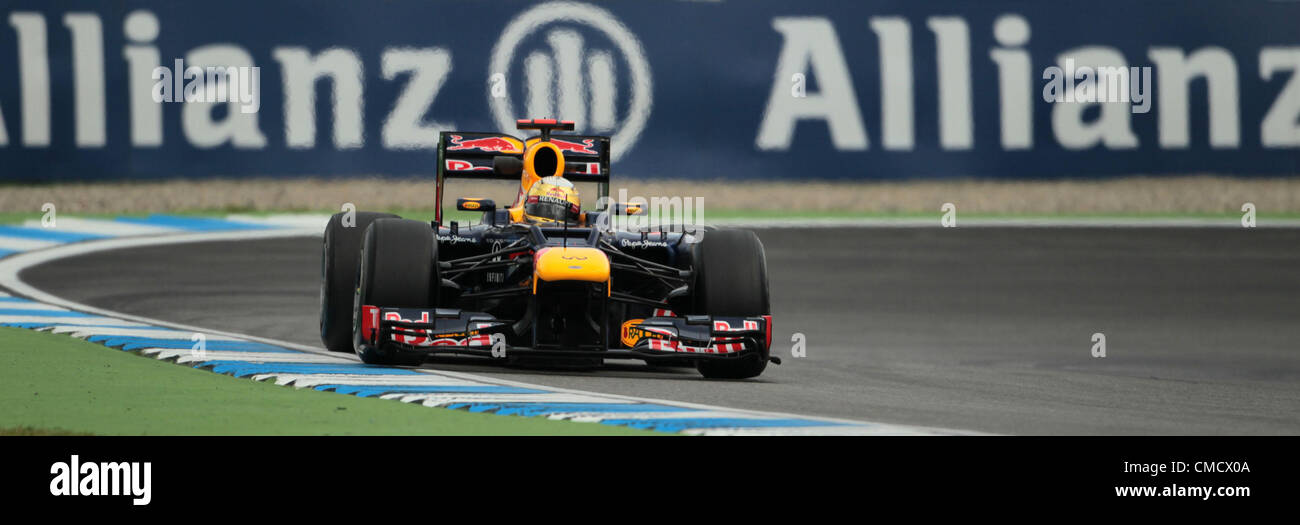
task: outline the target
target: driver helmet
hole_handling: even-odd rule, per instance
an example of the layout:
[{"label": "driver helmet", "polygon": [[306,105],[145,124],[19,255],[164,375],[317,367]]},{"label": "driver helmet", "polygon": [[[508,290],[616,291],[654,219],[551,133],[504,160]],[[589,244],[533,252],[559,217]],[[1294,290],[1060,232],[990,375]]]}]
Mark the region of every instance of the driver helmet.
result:
[{"label": "driver helmet", "polygon": [[580,201],[578,192],[572,182],[562,177],[555,176],[543,177],[533,184],[528,191],[524,203],[523,212],[525,220],[534,223],[552,223],[577,222],[580,217]]}]

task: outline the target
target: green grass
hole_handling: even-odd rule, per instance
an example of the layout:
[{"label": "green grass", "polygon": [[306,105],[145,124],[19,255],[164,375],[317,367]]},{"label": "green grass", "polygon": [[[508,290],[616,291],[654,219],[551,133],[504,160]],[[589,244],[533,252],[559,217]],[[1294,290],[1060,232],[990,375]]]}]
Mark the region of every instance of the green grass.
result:
[{"label": "green grass", "polygon": [[503,416],[425,407],[386,400],[299,389],[226,376],[107,348],[63,335],[0,326],[0,435],[94,434],[101,435],[653,435],[657,433],[592,423],[579,423],[518,416]]}]

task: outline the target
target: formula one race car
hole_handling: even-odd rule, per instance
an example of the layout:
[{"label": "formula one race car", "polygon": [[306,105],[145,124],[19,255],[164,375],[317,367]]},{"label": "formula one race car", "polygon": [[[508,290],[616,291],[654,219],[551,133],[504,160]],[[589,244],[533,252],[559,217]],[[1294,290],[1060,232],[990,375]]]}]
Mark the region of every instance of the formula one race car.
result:
[{"label": "formula one race car", "polygon": [[[748,378],[761,374],[769,361],[781,362],[770,354],[772,331],[764,249],[756,234],[746,230],[666,228],[614,229],[612,219],[644,212],[635,204],[609,202],[609,136],[552,135],[552,130],[573,131],[571,121],[518,120],[518,129],[538,130],[540,135],[525,140],[498,133],[442,132],[438,151],[436,219],[431,223],[402,219],[392,214],[357,212],[335,214],[328,222],[323,239],[320,328],[324,344],[330,351],[356,352],[365,363],[417,365],[430,355],[468,355],[522,362],[542,361],[596,365],[610,358],[634,358],[653,363],[692,364],[708,378]],[[444,183],[451,178],[503,179],[519,182],[517,202],[503,210],[486,198],[458,198],[456,210],[481,213],[481,221],[469,225],[443,221]],[[597,182],[601,208],[583,212],[573,182]]]}]

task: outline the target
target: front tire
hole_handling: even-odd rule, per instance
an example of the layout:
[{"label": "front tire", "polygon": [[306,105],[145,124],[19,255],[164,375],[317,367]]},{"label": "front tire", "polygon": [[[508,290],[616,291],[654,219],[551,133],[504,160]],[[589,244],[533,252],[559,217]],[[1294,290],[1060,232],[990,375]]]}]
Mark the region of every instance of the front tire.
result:
[{"label": "front tire", "polygon": [[332,215],[325,228],[322,245],[321,287],[320,292],[320,329],[322,341],[326,349],[336,352],[353,352],[352,330],[353,300],[359,256],[365,231],[373,221],[383,218],[398,218],[394,214],[367,212],[355,212],[354,221],[343,222],[348,213],[343,212]]},{"label": "front tire", "polygon": [[[694,258],[696,273],[695,310],[699,314],[727,317],[752,317],[770,314],[770,304],[764,247],[756,234],[747,230],[719,229],[708,231],[696,245]],[[768,356],[766,351],[760,355],[751,355],[736,359],[700,360],[696,367],[704,377],[714,379],[739,379],[755,377],[761,374],[767,366]]]},{"label": "front tire", "polygon": [[392,218],[376,219],[366,231],[362,246],[354,304],[353,327],[353,342],[356,353],[366,364],[382,364],[419,365],[423,360],[424,354],[416,352],[399,352],[365,344],[360,328],[362,306],[367,305],[382,307],[411,308],[432,308],[437,306],[438,286],[441,282],[437,262],[437,247],[430,224],[419,221]]}]

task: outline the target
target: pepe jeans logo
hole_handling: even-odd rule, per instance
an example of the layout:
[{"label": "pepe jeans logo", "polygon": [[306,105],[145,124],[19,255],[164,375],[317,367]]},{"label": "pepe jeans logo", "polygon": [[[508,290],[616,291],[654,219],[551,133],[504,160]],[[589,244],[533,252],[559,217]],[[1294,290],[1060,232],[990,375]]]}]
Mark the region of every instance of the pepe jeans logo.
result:
[{"label": "pepe jeans logo", "polygon": [[[583,3],[552,2],[539,5],[517,16],[507,25],[493,50],[489,68],[489,100],[497,125],[504,130],[513,130],[519,114],[534,117],[558,117],[575,121],[575,131],[581,133],[610,133],[612,142],[611,160],[617,160],[631,149],[644,129],[652,106],[652,79],[649,66],[639,40],[624,24],[603,8]],[[525,112],[517,113],[510,95],[523,95]],[[511,78],[523,77],[523,89],[510,90]],[[498,79],[507,87],[505,92],[495,86]],[[627,92],[627,101],[621,105],[620,94]]]},{"label": "pepe jeans logo", "polygon": [[469,237],[465,237],[454,235],[445,235],[439,234],[436,238],[440,243],[453,244],[467,243],[476,244],[479,242],[479,238]]},{"label": "pepe jeans logo", "polygon": [[637,240],[620,239],[620,246],[625,247],[641,248],[660,247],[665,247],[669,244],[665,241]]}]

